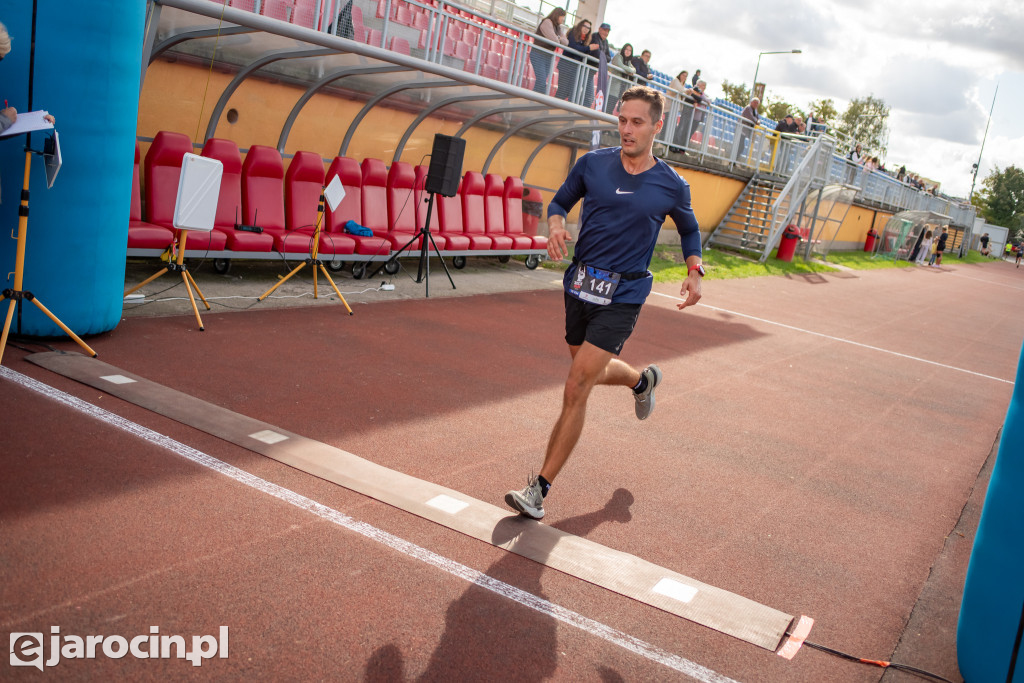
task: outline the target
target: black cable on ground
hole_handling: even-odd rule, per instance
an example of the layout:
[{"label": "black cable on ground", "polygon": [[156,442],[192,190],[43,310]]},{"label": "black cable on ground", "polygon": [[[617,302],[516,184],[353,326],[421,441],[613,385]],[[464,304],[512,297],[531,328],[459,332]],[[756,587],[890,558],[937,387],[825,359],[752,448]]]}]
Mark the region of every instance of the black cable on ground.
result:
[{"label": "black cable on ground", "polygon": [[880,660],[875,660],[857,657],[831,648],[808,641],[804,641],[804,645],[811,648],[834,655],[847,660],[888,669],[903,671],[914,674],[926,679],[948,683],[953,683],[942,676],[912,666]]}]

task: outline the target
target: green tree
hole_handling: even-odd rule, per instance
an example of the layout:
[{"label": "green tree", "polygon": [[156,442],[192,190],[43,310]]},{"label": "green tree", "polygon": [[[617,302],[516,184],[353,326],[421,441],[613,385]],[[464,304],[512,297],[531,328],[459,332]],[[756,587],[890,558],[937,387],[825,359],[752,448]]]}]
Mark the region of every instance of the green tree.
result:
[{"label": "green tree", "polygon": [[891,108],[880,98],[870,95],[864,98],[856,98],[852,100],[847,108],[835,123],[835,127],[839,133],[847,138],[851,144],[861,143],[866,153],[884,155],[887,149],[888,129],[887,118]]},{"label": "green tree", "polygon": [[728,80],[724,80],[721,86],[727,100],[741,107],[746,107],[751,97],[751,89],[743,83],[739,84],[730,83]]},{"label": "green tree", "polygon": [[798,107],[789,103],[774,93],[766,94],[760,110],[762,114],[774,120],[779,121],[783,119],[787,113],[796,116],[798,115],[806,119],[804,112]]},{"label": "green tree", "polygon": [[1024,226],[1024,170],[1012,165],[1003,170],[996,167],[984,180],[982,189],[971,198],[972,203],[979,208],[981,214],[988,223],[1019,230]]},{"label": "green tree", "polygon": [[836,122],[838,116],[838,112],[835,107],[834,101],[831,98],[811,101],[808,106],[808,111],[816,113],[819,118],[823,118],[827,123],[832,124]]}]

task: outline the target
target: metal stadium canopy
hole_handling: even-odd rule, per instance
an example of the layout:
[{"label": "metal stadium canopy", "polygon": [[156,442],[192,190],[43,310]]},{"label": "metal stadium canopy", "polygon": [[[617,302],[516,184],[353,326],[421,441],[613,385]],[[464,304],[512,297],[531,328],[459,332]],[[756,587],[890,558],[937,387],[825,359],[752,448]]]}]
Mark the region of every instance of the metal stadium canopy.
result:
[{"label": "metal stadium canopy", "polygon": [[432,114],[462,123],[458,136],[473,126],[483,126],[502,134],[488,154],[491,159],[511,134],[538,141],[522,172],[523,177],[540,148],[553,141],[588,149],[594,130],[615,131],[616,117],[472,73],[232,8],[207,0],[152,0],[143,54],[144,69],[159,57],[170,57],[210,64],[235,75],[221,93],[209,93],[210,101],[216,101],[206,123],[204,140],[212,137],[232,95],[247,78],[272,79],[299,87],[299,93],[278,136],[277,148],[283,152],[294,123],[303,107],[318,93],[334,93],[366,104],[352,120],[329,124],[323,135],[336,135],[339,155],[345,155],[351,141],[379,105],[418,114],[406,130],[395,130],[394,160],[398,160],[415,129]]}]

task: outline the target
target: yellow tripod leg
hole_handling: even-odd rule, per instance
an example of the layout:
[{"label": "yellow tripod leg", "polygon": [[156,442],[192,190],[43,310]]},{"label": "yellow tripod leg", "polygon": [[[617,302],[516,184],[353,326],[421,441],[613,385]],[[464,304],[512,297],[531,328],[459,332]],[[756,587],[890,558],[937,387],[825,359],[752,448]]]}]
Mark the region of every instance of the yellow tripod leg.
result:
[{"label": "yellow tripod leg", "polygon": [[61,321],[35,297],[29,299],[48,317],[57,325],[72,339],[80,346],[89,353],[90,357],[96,357],[97,353],[92,349],[80,338]]},{"label": "yellow tripod leg", "polygon": [[182,278],[186,288],[190,302],[194,312],[195,317],[199,326],[200,331],[204,331],[204,327],[188,278],[186,271],[182,271]]},{"label": "yellow tripod leg", "polygon": [[320,264],[320,268],[323,272],[324,277],[326,278],[347,310],[349,315],[354,315],[352,310],[329,274],[323,264]]},{"label": "yellow tripod leg", "polygon": [[0,362],[2,362],[3,353],[5,349],[9,332],[11,326],[13,315],[16,305],[16,300],[12,298],[9,303],[8,311],[0,340]]},{"label": "yellow tripod leg", "polygon": [[211,310],[211,307],[205,298],[203,294],[194,279],[191,275],[189,271],[185,270],[183,272],[187,278],[188,281],[194,289],[196,293],[205,305],[206,310]]},{"label": "yellow tripod leg", "polygon": [[257,301],[262,301],[271,294],[306,265],[305,262],[302,262],[266,292],[257,299]]},{"label": "yellow tripod leg", "polygon": [[124,297],[132,293],[143,287],[167,272],[166,267],[151,276],[142,282],[131,289],[125,292]]}]

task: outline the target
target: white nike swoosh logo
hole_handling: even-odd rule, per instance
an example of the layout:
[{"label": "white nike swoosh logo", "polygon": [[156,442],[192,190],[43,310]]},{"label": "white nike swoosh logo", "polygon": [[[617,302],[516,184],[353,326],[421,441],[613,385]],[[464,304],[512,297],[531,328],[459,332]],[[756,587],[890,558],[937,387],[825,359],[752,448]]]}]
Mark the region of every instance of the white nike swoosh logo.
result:
[{"label": "white nike swoosh logo", "polygon": [[617,188],[616,190],[616,194],[621,195],[629,194],[633,194],[633,192],[632,191],[628,192],[621,191],[621,190]]}]

